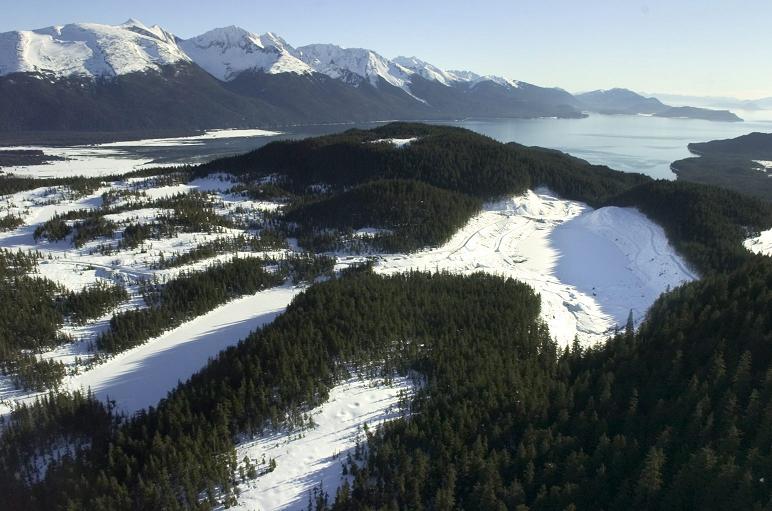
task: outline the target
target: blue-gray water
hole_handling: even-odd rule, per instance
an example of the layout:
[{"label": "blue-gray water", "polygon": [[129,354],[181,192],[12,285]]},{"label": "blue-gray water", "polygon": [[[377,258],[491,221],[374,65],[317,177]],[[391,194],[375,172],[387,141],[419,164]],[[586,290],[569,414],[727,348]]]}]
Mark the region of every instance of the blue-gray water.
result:
[{"label": "blue-gray water", "polygon": [[[672,162],[690,155],[687,149],[687,143],[734,137],[755,131],[772,132],[772,121],[752,121],[729,123],[682,119],[671,119],[640,116],[626,116],[592,115],[583,119],[519,119],[469,120],[446,123],[470,129],[504,142],[514,141],[526,145],[533,145],[557,149],[597,164],[602,164],[618,170],[643,173],[656,178],[675,178],[669,168]],[[213,139],[200,146],[142,147],[132,148],[137,152],[156,158],[159,163],[177,161],[198,162],[225,155],[246,152],[278,139],[299,138],[343,131],[354,125],[326,125],[294,128],[281,136],[233,139]],[[357,127],[368,128],[378,124],[357,125]]]}]

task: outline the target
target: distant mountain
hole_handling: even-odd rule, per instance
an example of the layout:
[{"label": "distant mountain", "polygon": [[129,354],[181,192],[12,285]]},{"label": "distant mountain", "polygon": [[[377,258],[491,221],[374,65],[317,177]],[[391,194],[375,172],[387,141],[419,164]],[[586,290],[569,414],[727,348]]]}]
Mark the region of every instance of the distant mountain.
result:
[{"label": "distant mountain", "polygon": [[[0,131],[99,131],[178,130],[394,119],[453,119],[475,117],[533,118],[538,117],[580,118],[585,110],[612,113],[644,113],[680,116],[684,111],[669,111],[667,105],[622,89],[584,94],[577,98],[562,89],[541,87],[508,78],[465,71],[448,71],[415,57],[388,58],[366,48],[345,48],[332,44],[313,44],[295,48],[275,33],[255,34],[235,26],[214,29],[193,38],[181,39],[162,28],[131,20],[117,26],[83,23],[0,34]],[[707,114],[689,111],[690,116]]]},{"label": "distant mountain", "polygon": [[590,110],[598,113],[611,114],[654,114],[667,108],[668,107],[655,98],[650,97],[648,98],[627,89],[619,88],[605,90],[598,90],[575,95],[577,99]]},{"label": "distant mountain", "polygon": [[737,115],[725,110],[713,110],[704,108],[688,107],[670,107],[654,97],[646,97],[628,89],[616,88],[607,90],[599,90],[575,95],[580,103],[589,111],[606,114],[640,114],[653,115],[659,117],[684,118],[702,119],[716,121],[743,121]]}]

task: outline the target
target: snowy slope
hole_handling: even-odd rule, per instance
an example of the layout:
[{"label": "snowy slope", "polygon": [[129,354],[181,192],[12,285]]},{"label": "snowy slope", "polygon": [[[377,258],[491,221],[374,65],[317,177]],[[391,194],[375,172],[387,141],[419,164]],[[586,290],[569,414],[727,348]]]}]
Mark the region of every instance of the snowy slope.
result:
[{"label": "snowy slope", "polygon": [[413,75],[448,86],[467,83],[473,86],[478,83],[488,81],[511,87],[517,87],[517,82],[497,76],[482,76],[469,71],[446,71],[416,57],[398,57],[390,60],[372,50],[361,48],[345,48],[332,44],[312,44],[295,49],[280,37],[270,32],[258,35],[236,26],[217,28],[190,39],[181,40],[156,25],[149,27],[134,19],[116,26],[89,23],[71,24],[28,31],[15,31],[0,34],[0,76],[16,72],[40,73],[55,77],[84,76],[90,77],[113,76],[141,71],[158,70],[159,66],[192,61],[221,81],[231,80],[243,71],[256,70],[271,74],[291,73],[302,75],[317,72],[354,85],[366,81],[376,86],[380,79],[409,92],[409,85]]},{"label": "snowy slope", "polygon": [[393,62],[414,73],[417,74],[425,79],[438,82],[444,85],[450,85],[455,82],[462,81],[468,81],[461,75],[457,76],[441,69],[434,65],[414,57],[400,57],[393,58]]},{"label": "snowy slope", "polygon": [[218,79],[227,81],[246,70],[260,70],[270,74],[287,73],[305,74],[312,72],[312,68],[294,55],[294,49],[281,38],[270,32],[262,35],[257,35],[235,26],[215,29],[193,38],[181,41],[180,46],[194,62]]},{"label": "snowy slope", "polygon": [[400,88],[406,89],[410,79],[411,71],[395,62],[391,61],[371,50],[359,48],[344,48],[331,44],[313,44],[297,48],[297,56],[315,70],[331,77],[355,84],[363,79],[368,81],[373,85],[377,85],[380,78],[390,84]]},{"label": "snowy slope", "polygon": [[[669,243],[663,229],[635,209],[610,207],[594,210],[583,203],[561,199],[544,188],[484,206],[484,211],[474,217],[443,246],[411,254],[383,254],[376,262],[375,271],[388,274],[405,272],[414,269],[428,271],[447,271],[463,274],[482,272],[514,278],[530,285],[541,295],[541,314],[553,337],[563,346],[570,344],[576,336],[583,343],[594,344],[606,339],[616,326],[623,326],[631,309],[636,323],[640,322],[651,305],[662,292],[696,278]],[[347,264],[346,257],[340,263]]]},{"label": "snowy slope", "polygon": [[115,26],[87,23],[56,26],[30,31],[14,31],[0,34],[0,75],[18,72],[35,72],[57,77],[74,76],[113,76],[158,69],[162,66],[191,60],[177,45],[174,36],[157,26],[149,27],[135,20],[130,20],[123,24]]},{"label": "snowy slope", "polygon": [[745,240],[744,245],[748,250],[755,253],[772,257],[772,229],[770,229],[760,233],[758,236]]},{"label": "snowy slope", "polygon": [[[302,430],[285,430],[240,443],[236,449],[239,462],[247,456],[260,474],[255,480],[248,480],[239,484],[240,495],[235,510],[305,510],[309,493],[320,486],[332,497],[343,480],[342,465],[355,448],[357,442],[365,443],[365,426],[372,431],[385,422],[402,416],[406,410],[400,410],[400,401],[411,395],[414,389],[412,381],[406,378],[396,378],[388,384],[380,379],[364,379],[352,378],[331,389],[328,401],[308,412],[316,427]],[[267,473],[266,468],[272,458],[276,463],[276,469]]]}]

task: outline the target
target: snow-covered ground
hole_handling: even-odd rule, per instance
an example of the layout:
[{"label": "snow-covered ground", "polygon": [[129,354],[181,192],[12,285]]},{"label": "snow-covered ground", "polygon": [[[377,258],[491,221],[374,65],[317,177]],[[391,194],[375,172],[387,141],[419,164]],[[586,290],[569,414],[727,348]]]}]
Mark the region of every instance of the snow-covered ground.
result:
[{"label": "snow-covered ground", "polygon": [[413,137],[411,138],[394,138],[380,139],[371,141],[371,143],[389,143],[399,148],[405,147],[419,138]]},{"label": "snow-covered ground", "polygon": [[180,382],[185,381],[221,351],[243,339],[252,331],[270,322],[281,313],[302,288],[286,286],[266,290],[227,303],[131,350],[127,351],[83,374],[69,379],[66,383],[68,388],[86,390],[90,388],[97,398],[114,400],[119,410],[132,413],[149,406],[153,406]]},{"label": "snow-covered ground", "polygon": [[[386,421],[402,416],[400,401],[412,395],[413,385],[408,378],[396,378],[388,385],[381,379],[363,379],[353,378],[332,388],[328,401],[308,413],[316,427],[293,431],[282,431],[240,443],[237,447],[237,458],[241,464],[245,456],[257,467],[258,478],[239,484],[240,495],[235,509],[268,511],[273,510],[301,510],[306,508],[309,492],[320,487],[333,499],[337,489],[343,481],[342,467],[349,453],[353,454],[357,442],[365,443],[364,427],[374,428]],[[276,468],[270,472],[266,471],[271,459],[275,460]]]},{"label": "snow-covered ground", "polygon": [[[595,210],[579,202],[560,199],[546,189],[539,189],[495,203],[487,204],[482,212],[473,218],[443,246],[407,255],[382,255],[377,258],[376,271],[388,274],[416,269],[430,271],[444,270],[464,274],[483,272],[514,278],[531,285],[541,296],[543,317],[555,339],[562,345],[570,344],[576,336],[584,343],[595,343],[605,339],[616,326],[624,327],[631,309],[638,324],[653,301],[668,288],[696,278],[669,243],[663,229],[635,209],[610,207]],[[356,261],[357,257],[341,257],[341,266]]]},{"label": "snow-covered ground", "polygon": [[769,229],[760,233],[758,236],[748,239],[744,242],[744,246],[749,250],[756,253],[772,257],[772,229]]},{"label": "snow-covered ground", "polygon": [[155,163],[154,159],[132,150],[138,148],[167,148],[183,146],[199,146],[216,139],[228,139],[275,136],[282,133],[260,129],[221,129],[207,131],[199,135],[185,137],[137,140],[88,145],[58,147],[50,146],[18,146],[0,147],[0,149],[29,150],[42,150],[46,155],[65,158],[38,165],[25,165],[4,167],[0,170],[6,173],[25,177],[44,178],[71,176],[103,176],[124,174],[151,165],[155,167],[169,166]]}]

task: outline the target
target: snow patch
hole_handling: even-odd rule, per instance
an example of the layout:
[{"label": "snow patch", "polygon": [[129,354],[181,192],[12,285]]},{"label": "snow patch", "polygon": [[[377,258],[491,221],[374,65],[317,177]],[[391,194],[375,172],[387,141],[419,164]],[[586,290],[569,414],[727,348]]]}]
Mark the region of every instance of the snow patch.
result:
[{"label": "snow patch", "polygon": [[[246,456],[257,469],[258,478],[239,484],[240,495],[235,509],[268,511],[282,509],[305,509],[310,491],[321,486],[333,499],[337,488],[343,483],[342,467],[349,453],[353,454],[356,444],[366,442],[364,427],[371,428],[404,415],[399,404],[413,393],[413,384],[408,378],[397,378],[387,385],[382,379],[361,379],[353,378],[332,388],[326,402],[308,413],[316,427],[296,431],[283,431],[239,444],[236,449],[239,462]],[[271,459],[275,460],[275,470],[267,472]]]},{"label": "snow patch", "polygon": [[755,253],[772,257],[772,229],[769,229],[760,233],[759,235],[748,239],[744,241],[744,246],[750,251]]}]

